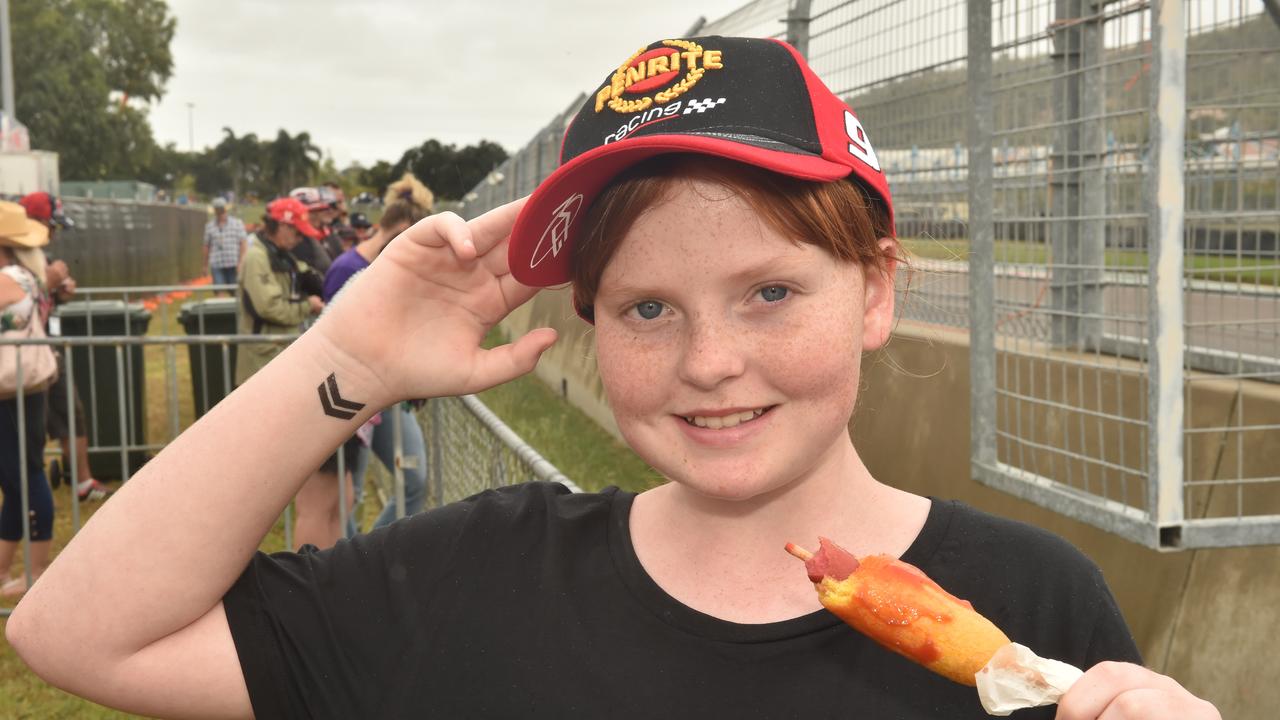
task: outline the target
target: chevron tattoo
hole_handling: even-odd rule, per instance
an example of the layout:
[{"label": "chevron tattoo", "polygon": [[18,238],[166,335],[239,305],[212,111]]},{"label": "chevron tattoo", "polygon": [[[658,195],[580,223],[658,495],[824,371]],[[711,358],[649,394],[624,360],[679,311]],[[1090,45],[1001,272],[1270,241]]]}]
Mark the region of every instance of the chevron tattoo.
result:
[{"label": "chevron tattoo", "polygon": [[340,394],[335,374],[331,373],[324,382],[317,386],[323,410],[326,415],[343,420],[349,420],[355,417],[358,411],[364,408],[365,404],[351,401],[343,398]]}]

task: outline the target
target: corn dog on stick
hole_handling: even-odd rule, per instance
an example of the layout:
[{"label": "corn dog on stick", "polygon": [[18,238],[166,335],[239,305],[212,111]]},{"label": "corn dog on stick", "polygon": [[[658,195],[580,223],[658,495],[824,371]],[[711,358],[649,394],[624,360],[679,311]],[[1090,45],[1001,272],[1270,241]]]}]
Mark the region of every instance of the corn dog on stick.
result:
[{"label": "corn dog on stick", "polygon": [[820,548],[815,554],[788,542],[786,548],[789,553],[803,560],[823,606],[854,628],[882,646],[958,683],[975,686],[975,675],[1009,639],[988,620],[974,610],[969,602],[950,595],[916,567],[886,555],[867,556],[860,560],[825,538],[820,538]]}]

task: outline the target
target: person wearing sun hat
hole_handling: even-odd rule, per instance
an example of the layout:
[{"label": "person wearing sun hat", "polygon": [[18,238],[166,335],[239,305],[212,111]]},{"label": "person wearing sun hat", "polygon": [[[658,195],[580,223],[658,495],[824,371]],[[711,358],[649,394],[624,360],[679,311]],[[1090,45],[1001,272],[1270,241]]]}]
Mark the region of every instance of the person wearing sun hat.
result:
[{"label": "person wearing sun hat", "polygon": [[[320,313],[323,308],[319,287],[306,287],[305,278],[315,273],[307,264],[295,258],[291,251],[305,240],[319,238],[319,231],[308,222],[308,209],[294,197],[283,197],[269,203],[264,214],[258,242],[253,244],[245,253],[239,281],[243,307],[240,317],[240,332],[244,334],[265,335],[285,335],[297,333],[305,320]],[[235,379],[237,385],[241,384],[283,350],[282,344],[242,344],[237,353]]]},{"label": "person wearing sun hat", "polygon": [[[1058,709],[1058,718],[1220,720],[1217,712],[1169,678],[1139,666],[1137,648],[1097,566],[1060,537],[950,501],[914,495],[873,476],[848,431],[863,383],[863,356],[886,345],[893,327],[900,246],[895,238],[892,197],[867,130],[851,108],[824,85],[794,48],[772,39],[697,37],[661,40],[624,57],[593,88],[565,134],[559,167],[531,195],[468,221],[446,212],[420,221],[394,239],[309,332],[143,468],[125,502],[113,501],[75,541],[79,555],[45,573],[43,605],[19,606],[7,628],[10,641],[47,679],[125,709],[154,714],[284,717],[756,718],[844,716],[904,720],[987,718],[976,693],[877,645],[823,608],[804,569],[782,549],[787,541],[824,534],[860,555],[884,554],[910,562],[1039,652],[1088,670]],[[507,344],[489,347],[489,331],[544,287],[569,282],[594,347],[568,350],[591,359],[621,435],[656,476],[649,490],[574,493],[561,483],[523,482],[493,489],[321,552],[254,553],[310,470],[379,408],[401,399],[472,394],[531,372],[557,333],[541,327]],[[909,623],[932,608],[904,606],[867,588],[863,603],[888,624]],[[78,581],[88,576],[106,596],[88,621],[64,610],[86,595]],[[128,667],[100,683],[74,682],[80,669]],[[125,541],[134,536],[165,544],[163,556]],[[934,659],[941,650],[928,638],[910,654]],[[1033,708],[1019,717],[1052,719],[1055,708]],[[202,522],[175,521],[175,503]],[[894,423],[891,405],[872,420]]]},{"label": "person wearing sun hat", "polygon": [[[53,525],[53,497],[43,466],[46,390],[56,372],[56,360],[50,346],[0,346],[0,491],[4,497],[0,509],[0,595],[11,600],[27,591],[25,575],[9,581],[11,566],[23,536],[22,475],[19,416],[25,431],[26,488],[30,519],[31,575],[38,578],[49,564]],[[0,334],[7,339],[41,338],[50,305],[44,285],[45,262],[43,252],[49,238],[49,228],[44,223],[29,219],[23,205],[0,200]],[[23,358],[23,402],[19,408],[16,377],[18,352]]]},{"label": "person wearing sun hat", "polygon": [[[67,412],[68,379],[63,370],[65,364],[63,352],[56,352],[59,373],[48,389],[47,398],[46,429],[49,438],[57,441],[62,449],[61,464],[51,464],[50,482],[54,490],[60,486],[62,471],[69,471],[71,453],[76,452],[76,490],[81,501],[97,501],[106,499],[111,493],[110,488],[91,476],[88,455],[88,425],[78,387],[73,400],[76,435],[74,446],[70,437],[70,424]],[[24,207],[29,218],[48,226],[51,245],[58,231],[75,227],[74,221],[64,213],[61,201],[47,191],[37,191],[23,196],[18,202]],[[69,301],[74,297],[77,285],[65,262],[60,259],[49,259],[45,274],[47,290],[55,306]]]}]

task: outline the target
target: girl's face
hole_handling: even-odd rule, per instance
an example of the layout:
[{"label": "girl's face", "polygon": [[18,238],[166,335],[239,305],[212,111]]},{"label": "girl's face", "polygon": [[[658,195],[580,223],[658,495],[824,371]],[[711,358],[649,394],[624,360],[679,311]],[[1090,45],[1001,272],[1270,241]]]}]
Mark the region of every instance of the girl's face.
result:
[{"label": "girl's face", "polygon": [[639,216],[602,275],[595,303],[598,365],[606,392],[623,436],[640,456],[668,478],[707,496],[740,500],[781,488],[807,476],[847,447],[847,425],[856,402],[861,352],[882,346],[891,325],[893,304],[892,283],[875,271],[837,260],[817,246],[789,241],[756,216],[750,206],[730,190],[703,180],[679,182],[666,198]]}]

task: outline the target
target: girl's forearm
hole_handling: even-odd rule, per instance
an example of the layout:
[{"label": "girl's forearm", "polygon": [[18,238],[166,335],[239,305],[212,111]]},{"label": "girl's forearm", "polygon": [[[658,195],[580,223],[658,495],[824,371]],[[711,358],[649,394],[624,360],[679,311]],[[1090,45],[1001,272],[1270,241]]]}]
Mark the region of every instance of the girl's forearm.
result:
[{"label": "girl's forearm", "polygon": [[75,537],[15,611],[11,620],[39,638],[39,650],[55,652],[59,658],[78,657],[87,665],[127,656],[195,621],[218,603],[305,479],[346,438],[377,409],[396,399],[382,396],[383,387],[371,373],[352,364],[317,331],[308,332],[156,456],[107,503]]}]

